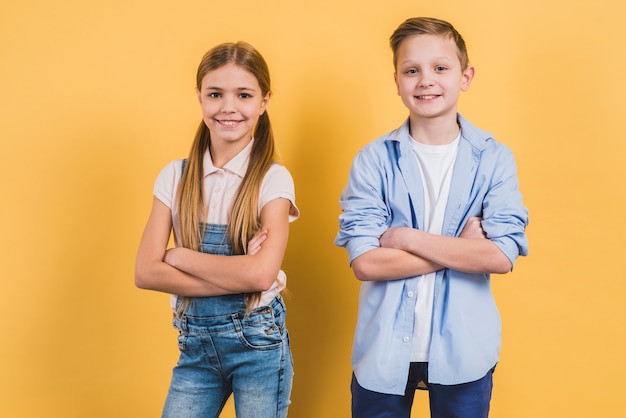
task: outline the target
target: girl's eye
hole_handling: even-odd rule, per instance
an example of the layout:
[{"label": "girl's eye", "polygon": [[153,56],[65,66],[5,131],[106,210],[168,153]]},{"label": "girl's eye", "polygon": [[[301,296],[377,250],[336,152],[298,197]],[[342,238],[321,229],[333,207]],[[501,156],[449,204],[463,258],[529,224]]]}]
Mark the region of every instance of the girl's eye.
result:
[{"label": "girl's eye", "polygon": [[221,97],[220,93],[216,92],[212,92],[208,94],[208,97],[211,98],[217,98]]},{"label": "girl's eye", "polygon": [[244,99],[252,97],[250,94],[246,93],[242,93],[238,96],[243,99]]}]

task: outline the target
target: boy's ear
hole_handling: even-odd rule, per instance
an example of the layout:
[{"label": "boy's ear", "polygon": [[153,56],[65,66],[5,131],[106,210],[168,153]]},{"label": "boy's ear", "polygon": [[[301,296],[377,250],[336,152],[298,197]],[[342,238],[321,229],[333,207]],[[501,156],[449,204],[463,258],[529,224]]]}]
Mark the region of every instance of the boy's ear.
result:
[{"label": "boy's ear", "polygon": [[398,82],[397,76],[397,72],[394,72],[393,77],[394,75],[394,81],[396,85],[397,90],[397,94],[400,95],[399,87]]},{"label": "boy's ear", "polygon": [[468,66],[466,70],[464,71],[463,72],[463,80],[461,86],[461,90],[466,92],[469,88],[474,76],[475,72],[475,70],[473,66]]}]

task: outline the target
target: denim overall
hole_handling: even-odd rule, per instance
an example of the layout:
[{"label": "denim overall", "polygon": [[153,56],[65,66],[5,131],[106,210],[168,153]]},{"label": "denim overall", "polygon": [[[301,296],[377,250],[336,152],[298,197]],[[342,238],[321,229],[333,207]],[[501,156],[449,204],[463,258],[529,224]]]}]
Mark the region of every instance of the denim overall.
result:
[{"label": "denim overall", "polygon": [[[281,296],[277,296],[268,306],[262,306],[245,315],[245,294],[221,296],[192,298],[190,305],[182,316],[174,318],[173,325],[179,332],[178,342],[180,353],[179,361],[173,370],[172,379],[162,416],[170,418],[205,418],[218,417],[231,393],[233,393],[237,418],[271,418],[286,417],[289,404],[293,375],[293,364],[285,321],[286,310]],[[225,256],[233,255],[226,232],[226,225],[206,225],[201,252]]]}]

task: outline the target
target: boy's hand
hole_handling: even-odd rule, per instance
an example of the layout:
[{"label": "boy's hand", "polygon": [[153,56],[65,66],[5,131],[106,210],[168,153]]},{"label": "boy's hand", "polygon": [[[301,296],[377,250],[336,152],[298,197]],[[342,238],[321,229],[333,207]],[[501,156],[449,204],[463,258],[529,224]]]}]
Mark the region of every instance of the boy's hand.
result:
[{"label": "boy's hand", "polygon": [[405,227],[394,227],[387,229],[379,239],[380,246],[384,248],[405,249],[403,243],[410,239],[411,234],[414,232],[413,228]]},{"label": "boy's hand", "polygon": [[[422,233],[410,227],[394,227],[387,229],[379,239],[380,246],[384,248],[391,248],[410,251],[410,244],[415,241],[415,233]],[[460,235],[460,238],[487,239],[487,238],[482,227],[482,217],[470,217]]]},{"label": "boy's hand", "polygon": [[258,231],[248,243],[247,250],[247,255],[253,255],[259,252],[261,248],[261,244],[267,239],[268,229],[263,228]]},{"label": "boy's hand", "polygon": [[472,217],[468,219],[468,220],[460,235],[460,239],[461,238],[487,239],[486,235],[482,227],[482,217]]}]

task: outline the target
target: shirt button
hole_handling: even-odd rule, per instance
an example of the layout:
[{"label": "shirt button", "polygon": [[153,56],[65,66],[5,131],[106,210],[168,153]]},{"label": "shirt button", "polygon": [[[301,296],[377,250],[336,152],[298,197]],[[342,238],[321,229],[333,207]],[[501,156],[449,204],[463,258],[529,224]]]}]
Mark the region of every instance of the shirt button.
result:
[{"label": "shirt button", "polygon": [[406,337],[403,337],[403,342],[407,343],[410,340],[408,336],[404,336]]},{"label": "shirt button", "polygon": [[411,298],[414,296],[414,293],[411,291],[410,290],[407,294],[408,297]]}]

